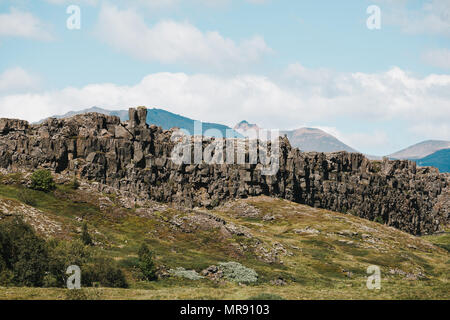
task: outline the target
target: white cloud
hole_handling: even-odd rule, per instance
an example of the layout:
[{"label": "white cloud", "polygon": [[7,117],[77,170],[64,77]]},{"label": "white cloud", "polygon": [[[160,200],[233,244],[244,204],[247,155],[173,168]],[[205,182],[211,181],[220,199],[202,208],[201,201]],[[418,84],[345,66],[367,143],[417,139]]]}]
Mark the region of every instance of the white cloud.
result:
[{"label": "white cloud", "polygon": [[207,69],[227,69],[231,66],[238,67],[260,60],[263,56],[271,51],[262,38],[258,36],[244,40],[238,44],[215,31],[203,32],[187,22],[177,22],[170,20],[161,21],[149,28],[144,20],[134,9],[120,10],[116,7],[104,5],[100,13],[96,33],[100,39],[117,49],[136,58],[146,61],[156,61],[164,63],[175,63],[195,65],[197,67]]},{"label": "white cloud", "polygon": [[433,66],[444,69],[450,69],[450,49],[433,49],[435,50],[430,50],[424,53],[422,57],[425,62],[432,66]]},{"label": "white cloud", "polygon": [[28,12],[21,11],[15,8],[11,8],[9,13],[4,13],[0,14],[0,37],[4,36],[11,37],[21,37],[47,41],[52,39],[52,35],[46,30],[47,28],[43,22],[32,14]]},{"label": "white cloud", "polygon": [[[314,76],[314,70],[303,68],[313,76],[310,84],[300,73],[301,82],[296,82],[296,76],[291,74],[282,80],[276,80],[254,75],[224,76],[219,77],[205,74],[189,75],[182,73],[164,73],[150,74],[137,84],[132,86],[120,86],[112,84],[94,84],[79,88],[68,87],[62,90],[35,94],[17,94],[0,97],[0,117],[16,117],[35,121],[50,115],[63,113],[96,105],[102,107],[120,109],[138,105],[155,106],[196,119],[227,124],[232,126],[241,120],[246,119],[265,128],[296,128],[304,124],[308,124],[332,122],[339,118],[351,122],[368,123],[389,121],[393,123],[407,123],[407,130],[418,133],[434,129],[437,138],[450,140],[450,75],[432,75],[422,78],[415,77],[397,68],[381,73],[371,74],[358,73],[346,74],[330,74],[324,84],[325,88],[321,88],[318,81],[324,74],[320,71]],[[376,132],[370,135],[341,135],[344,142],[358,148],[366,142],[374,147],[387,141],[382,131]]]},{"label": "white cloud", "polygon": [[410,128],[410,132],[417,134],[421,136],[425,139],[435,139],[438,137],[443,137],[440,139],[446,140],[450,140],[450,125],[447,123],[441,123],[435,124],[437,123],[424,122],[426,123],[421,123],[414,125]]},{"label": "white cloud", "polygon": [[9,94],[28,91],[38,89],[40,81],[38,77],[27,72],[23,69],[19,67],[9,69],[0,74],[0,94]]},{"label": "white cloud", "polygon": [[411,0],[405,0],[401,1],[397,0],[375,0],[383,4],[382,9],[383,21],[389,24],[400,26],[404,32],[416,34],[434,34],[450,36],[450,0],[427,0],[421,7],[413,9],[408,4],[412,2]]}]

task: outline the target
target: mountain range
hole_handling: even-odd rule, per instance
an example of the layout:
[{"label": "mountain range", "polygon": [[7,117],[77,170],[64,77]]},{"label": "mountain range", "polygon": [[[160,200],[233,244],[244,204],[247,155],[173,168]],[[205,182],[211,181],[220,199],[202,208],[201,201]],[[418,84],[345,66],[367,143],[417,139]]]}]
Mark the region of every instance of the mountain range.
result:
[{"label": "mountain range", "polygon": [[[314,151],[319,152],[334,152],[338,151],[359,152],[339,140],[333,136],[317,128],[300,128],[295,130],[290,130],[280,131],[280,135],[286,135],[288,138],[292,146],[306,152]],[[247,121],[243,120],[234,127],[234,130],[247,137],[253,138],[257,136],[262,129],[257,124],[251,124]]]},{"label": "mountain range", "polygon": [[[190,133],[194,133],[194,126],[195,120],[161,109],[155,108],[150,108],[147,113],[147,123],[159,126],[166,130],[177,127],[178,128],[186,130]],[[59,119],[71,117],[78,114],[93,112],[110,115],[117,116],[123,121],[129,120],[128,110],[109,110],[96,107],[90,108],[78,111],[72,111],[62,115],[57,115],[50,117]],[[243,136],[229,127],[224,125],[215,123],[201,122],[204,135],[214,137],[219,136],[220,135],[209,130],[219,130],[224,138],[228,129],[231,133],[231,137],[236,138],[243,138]],[[42,123],[46,119],[42,119],[37,123]]]},{"label": "mountain range", "polygon": [[427,140],[408,147],[399,151],[389,155],[388,157],[393,159],[397,159],[401,160],[406,159],[412,160],[416,159],[420,159],[430,155],[440,150],[450,148],[450,141],[434,140]]}]

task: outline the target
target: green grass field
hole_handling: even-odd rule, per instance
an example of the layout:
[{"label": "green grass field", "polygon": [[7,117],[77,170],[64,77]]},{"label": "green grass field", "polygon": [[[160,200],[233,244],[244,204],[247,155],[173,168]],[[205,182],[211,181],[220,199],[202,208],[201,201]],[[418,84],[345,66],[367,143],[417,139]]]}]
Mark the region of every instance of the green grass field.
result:
[{"label": "green grass field", "polygon": [[[97,288],[86,288],[75,293],[62,288],[0,288],[0,299],[251,299],[268,297],[274,299],[449,299],[450,233],[421,237],[416,237],[378,223],[365,220],[349,214],[342,214],[301,205],[284,200],[262,197],[239,200],[213,210],[180,210],[168,207],[160,210],[150,210],[148,214],[139,216],[140,209],[152,208],[152,203],[128,209],[123,208],[116,194],[105,195],[82,189],[74,190],[67,185],[59,184],[56,191],[49,193],[31,191],[34,209],[39,210],[30,221],[38,222],[41,215],[62,227],[53,234],[44,236],[71,240],[80,236],[81,220],[88,223],[97,254],[115,259],[124,272],[130,285],[129,289]],[[198,280],[170,277],[152,282],[141,281],[136,266],[138,247],[144,242],[155,252],[157,265],[168,269],[180,267],[199,272],[208,267],[222,262],[235,261],[255,270],[259,276],[256,284],[243,285],[222,281]],[[21,186],[14,184],[22,178],[17,175],[0,177],[0,217],[3,209],[23,205],[20,194]],[[367,277],[366,268],[375,264],[381,268],[381,290],[368,290],[366,286]],[[110,199],[109,207],[100,209],[99,201],[101,197]],[[273,284],[280,277],[283,285]]]}]

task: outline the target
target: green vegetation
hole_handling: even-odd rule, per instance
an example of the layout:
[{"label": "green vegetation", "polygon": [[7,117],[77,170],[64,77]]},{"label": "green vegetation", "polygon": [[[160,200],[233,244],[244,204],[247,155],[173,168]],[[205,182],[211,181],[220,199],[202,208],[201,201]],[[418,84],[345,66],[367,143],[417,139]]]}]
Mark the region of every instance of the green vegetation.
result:
[{"label": "green vegetation", "polygon": [[156,280],[157,276],[156,275],[156,267],[153,260],[153,254],[150,250],[146,244],[142,244],[140,248],[138,253],[139,259],[139,268],[142,274],[143,278],[144,279],[150,281]]},{"label": "green vegetation", "polygon": [[375,216],[374,222],[381,223],[379,224],[383,224],[385,223],[383,218],[381,216],[377,216],[376,218]]},{"label": "green vegetation", "polygon": [[96,283],[106,287],[113,287],[124,288],[128,286],[122,270],[118,268],[112,259],[94,255],[87,246],[77,240],[71,241],[60,241],[53,239],[47,242],[36,234],[30,225],[25,223],[18,217],[0,222],[0,273],[1,285],[6,286],[12,285],[17,286],[44,287],[64,287],[66,280],[65,270],[71,265],[77,265],[83,269],[82,282],[84,286],[92,286]]},{"label": "green vegetation", "polygon": [[48,263],[48,252],[46,246],[45,241],[39,238],[31,227],[18,218],[15,218],[11,220],[0,224],[0,277],[3,281],[2,285],[7,285],[11,284],[19,286],[42,286]]},{"label": "green vegetation", "polygon": [[[313,208],[278,199],[263,197],[240,200],[226,207],[218,207],[206,213],[226,222],[226,228],[233,225],[246,233],[235,232],[231,234],[219,223],[207,224],[203,215],[198,216],[193,212],[170,208],[152,209],[149,214],[140,214],[150,205],[144,204],[126,209],[121,206],[120,195],[96,193],[88,190],[72,188],[71,184],[59,185],[52,191],[26,190],[35,202],[33,212],[15,212],[14,207],[20,208],[24,202],[22,175],[0,176],[0,299],[274,299],[449,299],[448,271],[450,238],[448,233],[423,237],[415,237],[378,223],[356,217]],[[64,290],[67,277],[65,271],[72,263],[81,267],[83,290]],[[382,274],[382,290],[372,292],[366,288],[367,267],[373,264],[380,266]],[[203,270],[214,265],[218,266],[225,274],[219,281],[211,281],[208,277],[198,278]],[[33,226],[11,228],[16,213]],[[13,259],[7,253],[12,243],[23,252]],[[99,199],[106,197],[112,201],[108,208],[100,210]],[[95,245],[87,245],[82,241],[84,229]],[[246,206],[259,213],[250,218],[241,214],[246,211]],[[27,273],[29,260],[38,267],[34,275]],[[48,232],[44,227],[53,224],[61,225],[53,232]],[[51,223],[38,224],[42,217]],[[264,216],[274,216],[272,220],[264,220]],[[160,270],[177,270],[163,274]],[[273,284],[278,279],[282,279],[282,284]],[[219,265],[227,260],[225,269]],[[16,222],[18,226],[27,224]],[[180,221],[186,224],[177,226]],[[35,251],[43,254],[34,255]]]},{"label": "green vegetation", "polygon": [[31,188],[35,190],[46,192],[49,192],[55,189],[55,183],[52,176],[51,172],[48,170],[37,170],[32,174],[31,179]]}]

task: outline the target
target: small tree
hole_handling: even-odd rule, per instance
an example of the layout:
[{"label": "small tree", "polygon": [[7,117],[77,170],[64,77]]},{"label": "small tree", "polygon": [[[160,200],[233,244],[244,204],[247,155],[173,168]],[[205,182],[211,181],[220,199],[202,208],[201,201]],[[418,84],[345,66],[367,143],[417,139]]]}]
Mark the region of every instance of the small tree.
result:
[{"label": "small tree", "polygon": [[32,189],[41,191],[48,192],[54,189],[55,189],[55,185],[51,172],[48,170],[37,170],[32,174],[31,179],[31,187]]},{"label": "small tree", "polygon": [[84,245],[92,245],[93,243],[92,239],[88,231],[88,227],[86,221],[84,224],[83,222],[82,230],[81,239]]},{"label": "small tree", "polygon": [[153,260],[153,254],[150,250],[146,244],[142,244],[140,248],[138,253],[139,259],[139,267],[145,280],[151,281],[156,280],[157,276],[156,275],[156,267]]},{"label": "small tree", "polygon": [[36,235],[32,227],[19,218],[15,218],[12,220],[0,223],[0,267],[4,270],[0,270],[0,280],[4,283],[8,284],[12,283],[17,286],[42,286],[45,275],[48,268],[48,251],[44,240]]}]

